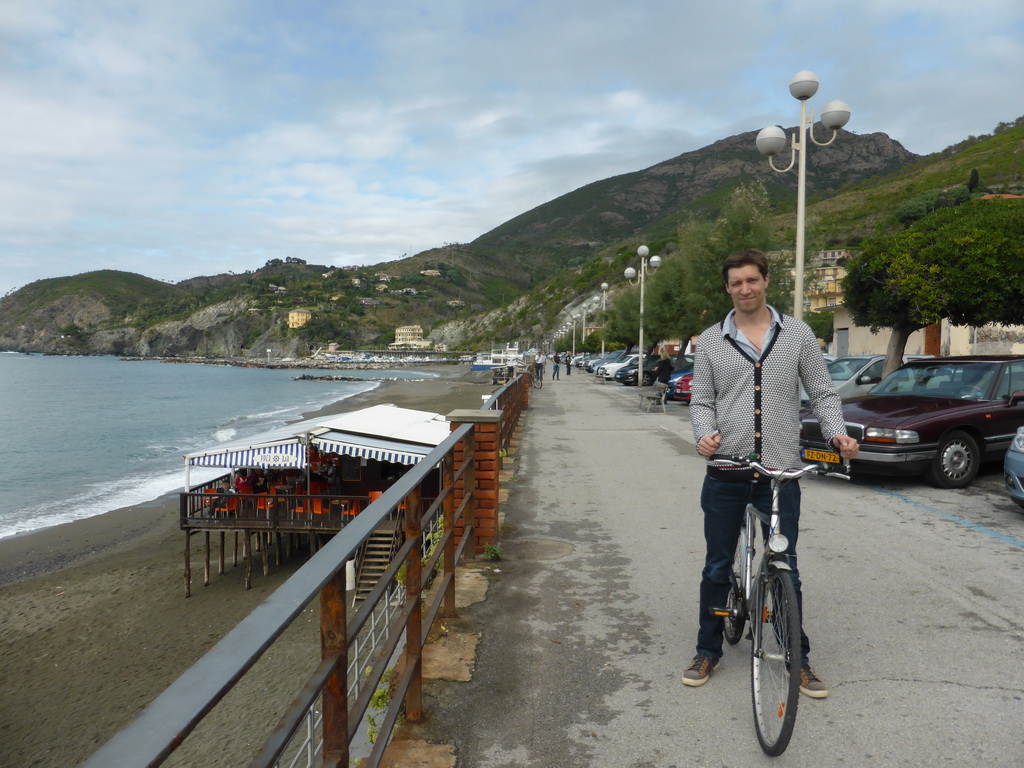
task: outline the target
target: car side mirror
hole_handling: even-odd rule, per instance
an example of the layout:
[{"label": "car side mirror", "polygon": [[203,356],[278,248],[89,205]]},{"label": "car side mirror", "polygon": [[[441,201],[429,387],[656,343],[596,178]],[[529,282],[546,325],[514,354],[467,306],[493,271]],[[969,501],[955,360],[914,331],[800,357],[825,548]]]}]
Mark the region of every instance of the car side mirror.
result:
[{"label": "car side mirror", "polygon": [[1013,392],[1010,396],[1008,403],[1011,407],[1024,400],[1024,390],[1018,390]]},{"label": "car side mirror", "polygon": [[868,375],[863,375],[857,379],[857,383],[862,385],[873,384],[878,383],[882,378]]}]

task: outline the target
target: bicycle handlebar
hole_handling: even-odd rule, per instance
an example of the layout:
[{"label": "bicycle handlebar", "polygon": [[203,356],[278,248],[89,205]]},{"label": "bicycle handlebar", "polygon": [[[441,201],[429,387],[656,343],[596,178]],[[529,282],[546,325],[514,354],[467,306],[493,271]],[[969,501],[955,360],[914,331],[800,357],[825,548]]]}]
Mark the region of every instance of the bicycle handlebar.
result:
[{"label": "bicycle handlebar", "polygon": [[716,456],[711,457],[708,461],[711,465],[725,467],[752,468],[776,480],[787,480],[794,479],[811,474],[835,477],[846,480],[850,479],[848,462],[841,465],[842,471],[836,471],[829,469],[829,465],[816,463],[809,464],[799,468],[771,469],[766,467],[757,460],[747,456]]}]

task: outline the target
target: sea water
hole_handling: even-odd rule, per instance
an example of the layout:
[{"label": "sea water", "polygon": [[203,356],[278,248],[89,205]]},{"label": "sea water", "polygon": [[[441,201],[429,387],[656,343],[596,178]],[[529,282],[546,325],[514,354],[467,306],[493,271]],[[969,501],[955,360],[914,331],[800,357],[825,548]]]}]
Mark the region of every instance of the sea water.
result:
[{"label": "sea water", "polygon": [[[172,364],[155,361],[124,361],[114,357],[63,357],[0,353],[0,537],[42,528],[150,501],[172,491],[184,490],[184,455],[230,440],[251,436],[301,418],[304,414],[377,387],[381,379],[422,379],[436,374],[412,370],[373,370],[333,371],[327,374],[358,378],[364,381],[295,381],[304,371],[195,364]],[[223,469],[192,469],[192,484],[217,476]]]}]

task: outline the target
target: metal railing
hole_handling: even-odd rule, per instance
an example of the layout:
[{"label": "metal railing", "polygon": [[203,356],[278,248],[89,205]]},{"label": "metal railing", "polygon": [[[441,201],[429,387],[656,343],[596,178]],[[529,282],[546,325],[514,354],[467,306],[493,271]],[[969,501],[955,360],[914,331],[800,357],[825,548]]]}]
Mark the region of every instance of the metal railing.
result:
[{"label": "metal railing", "polygon": [[[475,493],[474,424],[463,424],[333,537],[270,596],[83,764],[88,768],[114,768],[161,765],[246,674],[314,599],[319,597],[321,658],[249,765],[253,768],[323,764],[348,767],[353,743],[379,686],[391,686],[390,702],[376,725],[377,737],[362,766],[378,766],[400,714],[413,723],[422,717],[422,650],[431,627],[438,618],[455,615],[455,566],[475,539],[474,522]],[[346,604],[346,565],[363,543],[404,502],[406,507],[404,541],[392,563],[352,617]],[[506,442],[526,406],[529,389],[521,376],[499,389],[482,408],[502,410],[499,433]],[[437,468],[441,470],[440,492],[424,510],[420,487]],[[397,679],[389,680],[386,674],[397,654],[404,656]],[[423,595],[436,571],[438,580],[428,602]],[[466,460],[456,468],[455,449],[461,442]]]}]

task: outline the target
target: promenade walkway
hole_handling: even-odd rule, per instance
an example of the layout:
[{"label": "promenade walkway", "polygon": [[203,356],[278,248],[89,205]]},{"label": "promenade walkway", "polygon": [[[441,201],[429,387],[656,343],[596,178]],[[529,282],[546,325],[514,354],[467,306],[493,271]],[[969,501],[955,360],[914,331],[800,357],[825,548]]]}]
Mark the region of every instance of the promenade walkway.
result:
[{"label": "promenade walkway", "polygon": [[[801,699],[794,738],[784,756],[766,759],[757,744],[751,715],[748,642],[726,647],[721,668],[703,688],[686,688],[679,677],[694,655],[700,574],[703,564],[703,517],[698,504],[705,466],[694,450],[688,408],[670,403],[668,413],[638,411],[636,389],[601,385],[578,373],[532,392],[501,534],[502,561],[471,564],[487,573],[487,598],[461,610],[449,631],[480,634],[472,677],[468,682],[431,682],[426,688],[426,721],[407,734],[454,748],[459,768],[681,768],[685,766],[838,766],[1024,765],[1020,730],[1021,632],[1011,563],[1019,563],[1019,549],[938,517],[932,508],[959,512],[965,498],[908,481],[900,494],[862,484],[818,478],[802,482],[801,569],[813,662],[832,689],[826,700]],[[443,765],[402,761],[403,766]]]}]

